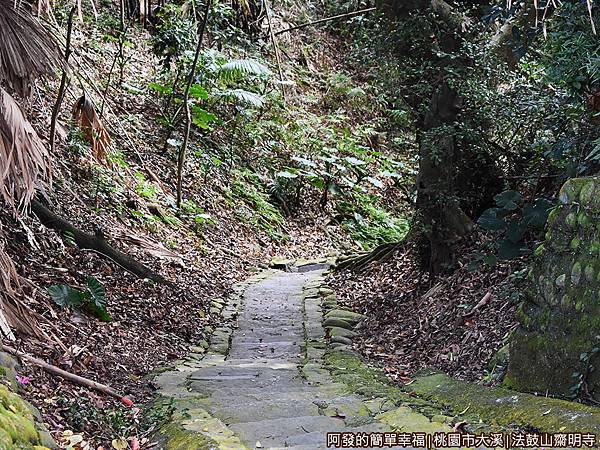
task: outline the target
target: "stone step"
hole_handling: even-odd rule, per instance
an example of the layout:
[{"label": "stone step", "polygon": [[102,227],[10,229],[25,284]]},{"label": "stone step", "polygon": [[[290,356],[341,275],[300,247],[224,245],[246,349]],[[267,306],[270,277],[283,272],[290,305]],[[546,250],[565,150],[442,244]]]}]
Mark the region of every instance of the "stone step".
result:
[{"label": "stone step", "polygon": [[[324,441],[326,432],[335,430],[344,427],[342,420],[316,415],[318,416],[305,416],[289,418],[282,418],[241,423],[230,425],[230,429],[243,441],[249,444],[258,441],[264,446],[272,447],[272,446],[299,445],[316,444]],[[303,439],[306,434],[311,434]],[[293,437],[294,441],[289,440]]]}]

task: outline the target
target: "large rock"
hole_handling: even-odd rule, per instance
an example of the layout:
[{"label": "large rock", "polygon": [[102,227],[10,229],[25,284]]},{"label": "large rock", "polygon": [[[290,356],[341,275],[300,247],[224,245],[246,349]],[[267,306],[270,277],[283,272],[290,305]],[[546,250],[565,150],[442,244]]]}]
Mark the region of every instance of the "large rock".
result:
[{"label": "large rock", "polygon": [[[569,397],[578,391],[577,384],[583,381],[591,395],[600,401],[600,370],[589,370],[593,367],[600,368],[600,353],[595,354],[594,350],[600,346],[600,253],[600,178],[570,179],[561,189],[558,207],[550,213],[545,242],[536,249],[534,265],[530,273],[530,283],[525,302],[517,309],[520,325],[511,341],[509,369],[504,382],[510,387],[520,390]],[[591,357],[588,362],[586,355]]]}]

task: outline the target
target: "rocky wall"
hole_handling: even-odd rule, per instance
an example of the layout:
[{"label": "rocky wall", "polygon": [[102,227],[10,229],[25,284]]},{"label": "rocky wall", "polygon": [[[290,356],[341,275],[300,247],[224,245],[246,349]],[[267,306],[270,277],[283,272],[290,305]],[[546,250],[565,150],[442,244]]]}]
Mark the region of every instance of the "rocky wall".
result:
[{"label": "rocky wall", "polygon": [[560,190],[558,206],[551,211],[544,242],[535,249],[533,267],[529,274],[529,285],[524,303],[517,309],[520,325],[513,336],[510,346],[510,361],[504,384],[514,389],[563,397],[589,395],[600,400],[600,353],[596,353],[600,343],[600,178],[570,179]]}]

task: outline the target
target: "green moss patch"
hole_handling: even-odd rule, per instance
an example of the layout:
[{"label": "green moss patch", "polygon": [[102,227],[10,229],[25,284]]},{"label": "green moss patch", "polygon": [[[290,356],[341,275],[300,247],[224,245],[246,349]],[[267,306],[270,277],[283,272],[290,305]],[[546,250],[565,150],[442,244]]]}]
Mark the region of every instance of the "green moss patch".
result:
[{"label": "green moss patch", "polygon": [[440,372],[415,379],[413,383],[404,388],[408,391],[442,405],[450,407],[454,411],[460,411],[468,408],[470,412],[476,414],[485,422],[508,427],[532,428],[538,431],[551,433],[566,430],[570,432],[587,432],[600,434],[600,410],[589,406],[556,399],[515,392],[508,389],[497,387],[492,388],[455,380]]},{"label": "green moss patch", "polygon": [[37,430],[33,414],[25,402],[16,394],[10,391],[6,385],[0,384],[0,444],[0,448],[14,449],[21,448],[25,449],[36,447],[40,449],[47,448],[42,446],[42,439],[38,430]]}]

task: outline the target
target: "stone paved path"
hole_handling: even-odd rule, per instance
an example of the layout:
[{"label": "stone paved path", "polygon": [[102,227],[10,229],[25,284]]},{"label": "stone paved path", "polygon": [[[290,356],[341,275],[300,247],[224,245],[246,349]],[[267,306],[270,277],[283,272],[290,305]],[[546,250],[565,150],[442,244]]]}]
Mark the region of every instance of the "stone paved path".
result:
[{"label": "stone paved path", "polygon": [[[324,365],[325,347],[320,283],[322,270],[301,273],[275,273],[260,275],[238,287],[238,297],[222,310],[224,319],[233,319],[234,324],[214,331],[207,353],[201,351],[175,370],[161,374],[157,379],[160,397],[174,408],[170,434],[174,434],[172,428],[177,423],[177,437],[171,436],[165,449],[249,449],[258,448],[310,450],[326,449],[326,432],[420,431],[424,432],[451,431],[445,424],[435,422],[407,407],[397,408],[385,398],[367,398],[351,392],[346,384],[336,382]],[[209,438],[201,443],[194,440],[193,435]]]},{"label": "stone paved path", "polygon": [[341,411],[337,418],[325,415],[325,409],[338,406],[346,410],[355,410],[363,407],[362,400],[351,395],[341,395],[338,387],[332,381],[329,386],[307,382],[298,370],[302,359],[301,347],[304,342],[304,320],[302,312],[302,287],[307,281],[316,276],[318,272],[302,273],[281,273],[249,287],[244,296],[244,306],[238,320],[238,329],[234,331],[230,348],[226,360],[215,366],[202,368],[190,375],[192,390],[209,396],[208,411],[224,422],[248,447],[253,448],[259,443],[263,448],[280,448],[311,449],[326,448],[326,432],[343,430],[362,431],[384,430],[384,426],[369,419],[355,427],[350,427],[345,423]]}]

